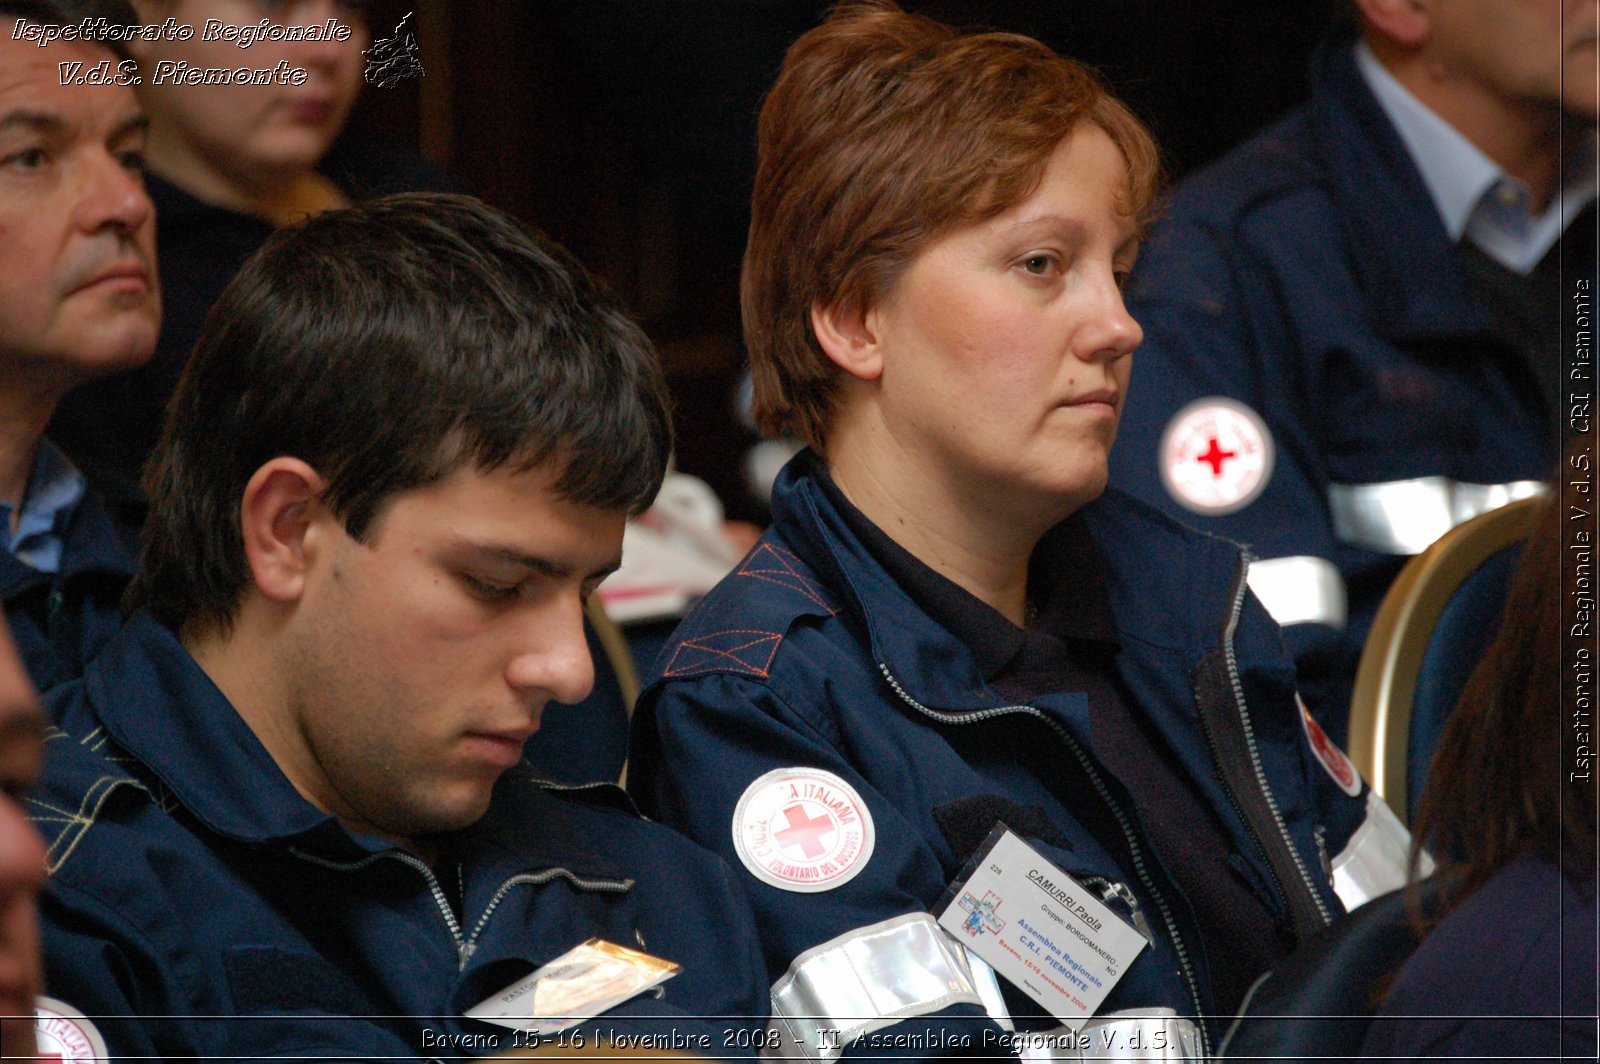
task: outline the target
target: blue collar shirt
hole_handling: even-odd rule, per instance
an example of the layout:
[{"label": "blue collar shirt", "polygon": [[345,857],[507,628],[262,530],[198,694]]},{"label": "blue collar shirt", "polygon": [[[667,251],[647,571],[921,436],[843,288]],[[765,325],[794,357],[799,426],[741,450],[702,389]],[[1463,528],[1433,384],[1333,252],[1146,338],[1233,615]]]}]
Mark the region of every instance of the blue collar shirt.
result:
[{"label": "blue collar shirt", "polygon": [[21,562],[42,573],[53,574],[59,572],[64,550],[64,528],[86,492],[86,479],[61,450],[47,440],[41,441],[13,529],[14,507],[0,503],[0,540],[8,551]]},{"label": "blue collar shirt", "polygon": [[1532,192],[1525,183],[1509,175],[1460,132],[1415,97],[1389,72],[1363,41],[1355,49],[1357,67],[1413,159],[1452,241],[1468,240],[1494,260],[1520,275],[1528,276],[1578,214],[1597,196],[1593,129],[1584,134],[1588,147],[1572,152],[1558,192],[1540,216],[1534,216]]}]

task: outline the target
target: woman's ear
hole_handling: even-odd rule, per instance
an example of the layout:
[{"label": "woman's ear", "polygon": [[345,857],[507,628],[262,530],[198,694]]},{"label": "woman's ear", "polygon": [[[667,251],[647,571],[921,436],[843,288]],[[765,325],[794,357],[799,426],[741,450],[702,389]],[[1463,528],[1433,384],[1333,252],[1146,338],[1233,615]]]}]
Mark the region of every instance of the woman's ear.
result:
[{"label": "woman's ear", "polygon": [[280,455],[261,466],[248,482],[241,502],[240,519],[244,548],[254,587],[269,600],[288,603],[299,598],[304,589],[307,574],[314,559],[313,524],[330,517],[320,498],[326,484],[313,468],[299,459]]},{"label": "woman's ear", "polygon": [[877,334],[875,317],[871,312],[813,303],[810,313],[812,330],[824,352],[830,360],[850,375],[864,381],[876,380],[882,373],[881,349]]}]

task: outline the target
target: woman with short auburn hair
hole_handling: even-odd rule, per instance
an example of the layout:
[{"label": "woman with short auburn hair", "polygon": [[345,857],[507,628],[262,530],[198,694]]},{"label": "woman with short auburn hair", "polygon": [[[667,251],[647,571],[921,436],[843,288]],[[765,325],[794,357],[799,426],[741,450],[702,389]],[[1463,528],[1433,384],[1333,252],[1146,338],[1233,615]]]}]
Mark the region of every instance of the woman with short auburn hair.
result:
[{"label": "woman with short auburn hair", "polygon": [[[1141,332],[1120,297],[1159,183],[1158,152],[1147,131],[1089,70],[1020,35],[960,32],[880,2],[847,4],[793,45],[764,108],[742,299],[759,422],[809,444],[777,480],[770,532],[679,627],[636,716],[632,787],[648,811],[730,858],[754,898],[774,986],[775,1030],[814,1058],[878,1046],[994,1049],[1006,1031],[1088,1020],[1096,1045],[1205,1053],[1259,972],[1350,904],[1402,880],[1406,835],[1299,707],[1277,630],[1247,590],[1244,552],[1105,492],[1107,460]],[[1045,881],[1104,917],[1084,941],[1057,927],[1043,969],[1007,968],[1022,922],[1051,921],[1029,884]],[[1038,878],[1005,888],[960,890],[943,928],[937,922],[999,825],[1028,842]],[[1114,922],[1142,946],[1107,973]],[[1040,988],[1039,973],[1074,972],[1066,1000]]]}]

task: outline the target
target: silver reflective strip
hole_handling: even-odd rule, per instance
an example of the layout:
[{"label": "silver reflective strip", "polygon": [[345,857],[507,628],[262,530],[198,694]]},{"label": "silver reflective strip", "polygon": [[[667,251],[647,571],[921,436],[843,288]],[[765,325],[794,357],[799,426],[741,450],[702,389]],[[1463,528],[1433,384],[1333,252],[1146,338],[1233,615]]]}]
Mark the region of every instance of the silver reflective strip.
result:
[{"label": "silver reflective strip", "polygon": [[1015,1035],[1013,1042],[1024,1061],[1197,1061],[1201,1059],[1198,1031],[1192,1022],[1165,1008],[1128,1009],[1091,1020],[1075,1033],[1066,1027]]},{"label": "silver reflective strip", "polygon": [[965,949],[966,957],[973,977],[973,981],[985,1010],[1003,1030],[1009,1032],[1014,1030],[1014,1025],[1004,1000],[997,976],[990,965],[970,949]]},{"label": "silver reflective strip", "polygon": [[1330,560],[1308,555],[1276,558],[1252,562],[1247,577],[1249,587],[1280,626],[1308,623],[1316,623],[1340,629],[1345,626],[1347,611],[1346,587],[1338,569]]},{"label": "silver reflective strip", "polygon": [[1341,541],[1383,553],[1403,555],[1419,554],[1455,525],[1509,502],[1543,493],[1547,487],[1540,481],[1527,480],[1498,484],[1465,483],[1438,476],[1368,484],[1332,484],[1327,488],[1335,532]]},{"label": "silver reflective strip", "polygon": [[[1366,802],[1366,819],[1350,838],[1345,849],[1332,860],[1333,888],[1348,912],[1368,901],[1405,885],[1411,840],[1409,832],[1379,795],[1369,787]],[[1423,853],[1419,869],[1422,875],[1431,874],[1434,863]]]},{"label": "silver reflective strip", "polygon": [[964,948],[939,927],[932,915],[914,912],[852,931],[801,954],[772,988],[773,1027],[784,1029],[792,1046],[810,1060],[835,1060],[855,1039],[910,1017],[926,1014],[954,1004],[984,1005]]}]

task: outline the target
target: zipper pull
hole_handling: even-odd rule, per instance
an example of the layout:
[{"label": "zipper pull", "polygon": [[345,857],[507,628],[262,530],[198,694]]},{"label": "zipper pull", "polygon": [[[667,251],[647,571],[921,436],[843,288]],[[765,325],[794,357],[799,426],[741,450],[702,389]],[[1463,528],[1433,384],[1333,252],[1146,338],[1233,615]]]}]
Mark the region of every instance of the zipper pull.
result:
[{"label": "zipper pull", "polygon": [[461,941],[458,946],[458,970],[464,970],[476,950],[476,943],[471,941]]},{"label": "zipper pull", "polygon": [[1113,898],[1120,899],[1129,909],[1135,929],[1154,945],[1155,940],[1151,928],[1135,895],[1124,883],[1106,880],[1100,899],[1109,904]]}]

